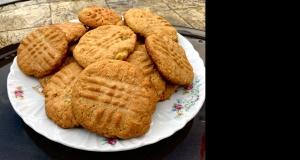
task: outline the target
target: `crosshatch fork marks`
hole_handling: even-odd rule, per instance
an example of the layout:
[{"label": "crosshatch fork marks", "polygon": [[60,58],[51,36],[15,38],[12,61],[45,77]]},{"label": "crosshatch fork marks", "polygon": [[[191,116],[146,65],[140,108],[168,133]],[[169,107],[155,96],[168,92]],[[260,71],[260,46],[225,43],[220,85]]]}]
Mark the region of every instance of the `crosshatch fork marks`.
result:
[{"label": "crosshatch fork marks", "polygon": [[80,91],[80,95],[84,97],[96,100],[101,100],[102,103],[105,103],[110,104],[117,107],[122,107],[120,108],[126,107],[125,103],[123,103],[129,100],[129,99],[136,87],[134,84],[124,83],[123,81],[121,85],[120,82],[116,80],[103,78],[101,77],[86,77],[82,80],[85,81],[81,86],[82,86],[82,90]]},{"label": "crosshatch fork marks", "polygon": [[105,25],[97,28],[88,32],[82,36],[79,42],[73,51],[73,55],[80,65],[84,67],[84,68],[93,63],[99,60],[108,59],[118,59],[123,60],[127,57],[129,53],[133,52],[135,46],[136,40],[136,35],[130,28],[125,26],[109,25]]},{"label": "crosshatch fork marks", "polygon": [[[23,39],[25,40],[25,44],[28,44],[27,49],[28,47],[28,52],[32,54],[29,54],[25,55],[24,60],[25,62],[29,64],[32,63],[37,63],[35,64],[39,66],[38,67],[44,68],[46,64],[48,67],[54,65],[54,61],[59,54],[57,50],[53,49],[52,49],[51,45],[46,41],[48,40],[52,40],[52,38],[60,39],[54,35],[50,37],[48,38],[50,39],[45,40],[45,37],[49,36],[49,34],[52,34],[46,31],[45,33],[44,33],[39,30],[36,30],[36,34],[32,34],[28,35],[28,39]],[[36,57],[40,55],[41,54],[43,54],[43,56],[41,56],[42,60],[34,61],[29,61],[31,58],[32,60],[31,56]],[[39,41],[36,43],[30,43],[30,41]]]},{"label": "crosshatch fork marks", "polygon": [[45,77],[43,76],[48,75],[60,66],[64,57],[66,56],[66,52],[68,47],[68,44],[65,38],[65,33],[58,29],[54,27],[50,26],[43,26],[33,31],[29,34],[21,41],[19,46],[17,50],[17,61],[20,68],[26,75],[32,75],[38,78]]},{"label": "crosshatch fork marks", "polygon": [[86,129],[99,134],[107,138],[118,138],[126,139],[139,136],[143,134],[149,129],[151,121],[151,116],[154,112],[156,108],[157,98],[156,91],[149,77],[146,76],[140,68],[126,61],[105,59],[92,63],[81,72],[72,93],[72,99],[73,111],[80,124]]},{"label": "crosshatch fork marks", "polygon": [[[152,47],[156,50],[159,50],[161,54],[167,55],[173,58],[171,59],[175,61],[174,62],[182,68],[191,68],[191,67],[188,63],[188,61],[181,61],[181,58],[186,56],[184,55],[178,54],[176,49],[176,51],[172,48],[178,48],[176,47],[171,43],[168,43],[168,45],[155,45]],[[157,43],[163,44],[167,43],[163,41],[164,40],[156,37],[155,36]],[[170,46],[171,45],[173,46]]]}]

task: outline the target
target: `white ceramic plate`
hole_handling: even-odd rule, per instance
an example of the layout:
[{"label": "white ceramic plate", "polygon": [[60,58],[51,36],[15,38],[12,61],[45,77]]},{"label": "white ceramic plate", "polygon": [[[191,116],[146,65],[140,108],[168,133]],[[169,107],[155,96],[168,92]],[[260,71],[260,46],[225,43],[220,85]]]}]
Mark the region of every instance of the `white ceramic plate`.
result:
[{"label": "white ceramic plate", "polygon": [[83,150],[105,152],[109,152],[129,150],[155,143],[174,134],[177,131],[184,127],[199,111],[205,99],[205,69],[203,61],[199,56],[198,52],[194,49],[192,45],[186,38],[179,34],[178,33],[179,43],[185,49],[188,59],[193,67],[195,75],[193,82],[189,87],[179,87],[176,92],[172,95],[170,99],[162,102],[158,102],[156,111],[153,115],[150,129],[143,135],[139,137],[126,140],[116,139],[108,139],[84,129],[85,128],[62,129],[46,117],[44,106],[44,98],[40,93],[41,89],[42,89],[37,78],[26,76],[19,68],[15,57],[11,66],[7,81],[7,90],[10,101],[14,109],[17,113],[24,121],[28,125],[35,131],[49,139],[67,146]]}]

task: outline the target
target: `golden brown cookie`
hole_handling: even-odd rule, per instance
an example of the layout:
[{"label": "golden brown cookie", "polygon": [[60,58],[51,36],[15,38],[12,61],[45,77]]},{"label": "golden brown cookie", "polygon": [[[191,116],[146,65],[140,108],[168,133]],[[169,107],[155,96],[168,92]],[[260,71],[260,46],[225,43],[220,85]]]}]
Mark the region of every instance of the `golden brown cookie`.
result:
[{"label": "golden brown cookie", "polygon": [[126,60],[126,61],[135,65],[142,69],[145,74],[151,79],[151,81],[154,85],[157,93],[158,99],[159,100],[162,95],[162,93],[165,89],[165,82],[162,78],[157,70],[156,70],[154,65],[145,48],[145,45],[141,45],[135,48],[137,49],[137,50],[130,54]]},{"label": "golden brown cookie", "polygon": [[33,31],[29,33],[26,37],[22,39],[19,46],[17,50],[17,62],[20,69],[23,73],[29,76],[33,76],[39,78],[43,77],[50,74],[54,71],[61,65],[63,60],[66,55],[67,50],[68,46],[66,39],[65,33],[56,27],[48,25],[40,27]]},{"label": "golden brown cookie", "polygon": [[167,36],[163,35],[160,35],[155,34],[148,36],[145,41],[145,43],[146,49],[157,68],[160,74],[168,81],[169,81],[174,84],[183,85],[188,85],[192,82],[194,78],[194,74],[193,69],[191,65],[186,56],[185,51],[182,47],[182,46],[175,42]]},{"label": "golden brown cookie", "polygon": [[114,138],[118,137],[122,139],[127,139],[140,136],[147,132],[150,126],[152,115],[156,109],[156,94],[155,89],[150,79],[144,74],[142,70],[133,64],[125,61],[105,59],[105,60],[98,61],[86,67],[81,73],[73,90],[72,99],[73,110],[77,120],[85,129],[103,136],[107,138]]},{"label": "golden brown cookie", "polygon": [[41,78],[39,78],[39,82],[43,89],[50,80],[53,75],[54,74],[50,74],[50,75],[45,76]]},{"label": "golden brown cookie", "polygon": [[160,97],[160,101],[162,101],[170,99],[171,96],[179,86],[180,85],[169,83],[171,82],[166,81],[166,87],[162,94],[161,99]]},{"label": "golden brown cookie", "polygon": [[[65,59],[64,59],[62,64],[57,71],[54,72],[56,72],[60,70],[64,67],[73,62],[76,62],[77,63],[73,56],[67,55]],[[39,78],[39,82],[43,88],[45,87],[48,82],[49,82],[51,78],[54,73],[51,74],[46,76],[45,76],[41,78]]]},{"label": "golden brown cookie", "polygon": [[164,18],[154,14],[151,10],[145,9],[132,8],[130,9],[124,13],[124,18],[125,24],[131,28],[134,32],[146,37],[150,35],[155,33],[158,34],[163,34],[170,37],[173,41],[177,42],[178,40],[177,30],[166,20]]},{"label": "golden brown cookie", "polygon": [[152,70],[154,71],[147,75],[150,77],[151,81],[154,85],[157,93],[158,98],[158,102],[160,100],[163,95],[163,92],[166,88],[166,84],[164,80],[162,78],[160,74],[157,70],[158,69],[154,69]]},{"label": "golden brown cookie", "polygon": [[126,25],[124,23],[124,20],[120,20],[120,21],[115,24],[117,25],[122,26]]},{"label": "golden brown cookie", "polygon": [[78,63],[73,62],[66,66],[62,69],[55,73],[51,78],[51,79],[44,88],[42,92],[44,93],[45,97],[45,109],[47,117],[54,122],[54,123],[63,128],[71,128],[76,127],[80,125],[77,121],[73,113],[73,109],[71,104],[72,98],[72,91],[79,75],[83,69],[82,68],[82,67],[78,65]]},{"label": "golden brown cookie", "polygon": [[115,25],[122,20],[122,18],[120,14],[111,9],[102,7],[101,6],[91,5],[93,6],[88,6],[79,12],[78,17],[79,21],[85,25],[92,28],[96,28],[103,25]]},{"label": "golden brown cookie", "polygon": [[64,23],[54,24],[53,26],[57,27],[63,31],[66,35],[66,40],[69,42],[67,43],[71,43],[79,40],[81,36],[82,36],[87,32],[87,28],[82,24],[78,22],[66,22]]},{"label": "golden brown cookie", "polygon": [[74,50],[73,55],[77,62],[84,68],[93,63],[100,60],[107,59],[112,59],[123,60],[127,58],[127,57],[134,49],[136,41],[136,35],[130,28],[126,26],[108,25],[104,25],[89,31],[84,35],[82,36]]},{"label": "golden brown cookie", "polygon": [[146,49],[145,44],[139,44],[141,45],[136,45],[135,50],[136,51],[140,51],[148,53]]}]

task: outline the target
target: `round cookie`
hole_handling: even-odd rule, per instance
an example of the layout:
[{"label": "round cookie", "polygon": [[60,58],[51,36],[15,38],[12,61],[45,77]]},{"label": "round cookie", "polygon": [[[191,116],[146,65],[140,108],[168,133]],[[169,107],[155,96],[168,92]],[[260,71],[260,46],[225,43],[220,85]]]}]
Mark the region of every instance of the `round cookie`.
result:
[{"label": "round cookie", "polygon": [[53,26],[60,28],[66,35],[66,39],[68,42],[69,43],[75,42],[80,39],[80,37],[84,35],[87,31],[87,29],[83,24],[76,22],[67,22],[63,23],[55,24]]},{"label": "round cookie", "polygon": [[51,120],[56,124],[62,128],[71,128],[76,127],[80,125],[77,121],[73,113],[73,109],[71,104],[72,98],[72,91],[79,75],[83,69],[81,66],[79,66],[77,62],[73,62],[68,65],[64,67],[53,75],[46,85],[42,91],[44,93],[45,97],[45,109],[47,117]]},{"label": "round cookie", "polygon": [[78,17],[79,21],[85,25],[91,28],[96,28],[103,25],[113,25],[117,24],[120,25],[122,18],[120,14],[111,9],[102,7],[101,6],[91,5],[93,6],[88,6],[79,12]]},{"label": "round cookie", "polygon": [[124,26],[125,24],[124,25],[124,20],[120,20],[120,21],[115,24],[115,25]]},{"label": "round cookie", "polygon": [[186,56],[185,51],[177,42],[175,42],[170,38],[168,36],[162,35],[153,34],[153,35],[148,36],[145,41],[145,43],[146,49],[157,68],[160,74],[168,81],[169,81],[174,84],[183,85],[188,85],[192,82],[194,78],[194,74],[193,69]]},{"label": "round cookie", "polygon": [[58,28],[50,25],[45,25],[47,26],[40,27],[33,31],[29,33],[26,37],[22,39],[19,46],[17,50],[17,63],[21,71],[25,74],[29,76],[33,76],[39,78],[43,77],[50,74],[54,71],[61,65],[64,58],[66,54],[68,47],[68,43],[66,39],[65,33]]},{"label": "round cookie", "polygon": [[155,33],[158,34],[163,34],[169,37],[174,41],[177,42],[178,40],[177,30],[166,20],[164,18],[154,14],[151,10],[147,9],[144,9],[132,8],[130,9],[124,13],[124,18],[125,24],[131,28],[134,32],[146,37],[150,35]]},{"label": "round cookie", "polygon": [[126,59],[129,54],[134,51],[136,40],[136,35],[130,28],[126,26],[108,25],[104,25],[89,31],[84,35],[81,38],[73,51],[73,55],[77,62],[84,68],[93,63],[100,60],[107,59],[111,59],[122,60]]},{"label": "round cookie", "polygon": [[107,138],[116,138],[127,139],[140,136],[147,132],[150,127],[152,114],[155,112],[157,100],[155,89],[150,79],[143,72],[140,68],[126,61],[105,59],[105,60],[98,61],[88,66],[81,72],[74,89],[72,93],[72,101],[73,111],[77,120],[85,129],[103,136]]},{"label": "round cookie", "polygon": [[155,87],[157,93],[158,99],[159,100],[162,95],[162,93],[165,89],[166,87],[165,82],[162,78],[157,70],[156,70],[154,65],[146,50],[145,45],[140,45],[136,47],[136,51],[135,51],[128,56],[126,60],[128,62],[134,64],[144,71],[143,72],[151,79],[151,81]]}]

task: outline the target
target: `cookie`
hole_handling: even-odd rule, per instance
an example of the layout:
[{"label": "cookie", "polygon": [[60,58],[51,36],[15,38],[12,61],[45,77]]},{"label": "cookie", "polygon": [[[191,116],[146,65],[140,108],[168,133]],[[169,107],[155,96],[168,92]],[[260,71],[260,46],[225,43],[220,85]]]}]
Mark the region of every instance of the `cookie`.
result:
[{"label": "cookie", "polygon": [[[73,62],[76,62],[77,63],[73,56],[67,55],[65,59],[64,59],[62,64],[58,69],[58,70],[54,72],[56,72],[60,70],[64,67]],[[41,78],[39,78],[39,82],[43,88],[45,87],[48,82],[49,82],[51,78],[54,73],[49,75],[48,75]]]},{"label": "cookie", "polygon": [[171,82],[166,81],[166,87],[162,94],[162,96],[161,96],[159,101],[162,101],[170,99],[170,98],[172,95],[176,90],[179,86],[180,85],[169,83]]},{"label": "cookie", "polygon": [[17,52],[17,63],[20,69],[25,75],[32,76],[39,78],[43,77],[50,74],[54,71],[61,65],[64,58],[66,54],[68,47],[68,43],[64,32],[58,28],[50,25],[46,25],[38,28],[31,32],[24,38],[21,41],[18,47]]},{"label": "cookie", "polygon": [[39,82],[43,89],[46,85],[47,83],[48,85],[48,83],[53,75],[54,74],[50,74],[50,75],[45,76],[41,78],[39,78]]},{"label": "cookie", "polygon": [[151,81],[155,87],[157,93],[158,99],[159,100],[162,95],[162,93],[165,89],[165,82],[162,78],[157,70],[156,70],[154,65],[146,50],[145,45],[138,45],[140,46],[136,47],[137,50],[130,54],[126,60],[126,61],[135,65],[139,67],[151,80]]},{"label": "cookie", "polygon": [[85,129],[103,136],[107,138],[116,138],[127,139],[140,136],[147,132],[150,126],[152,114],[156,111],[156,94],[155,89],[150,79],[144,74],[142,70],[133,64],[125,61],[105,59],[89,65],[81,72],[72,93],[72,101],[73,111],[77,120]]},{"label": "cookie", "polygon": [[182,46],[175,42],[170,38],[168,36],[162,35],[153,34],[153,35],[148,36],[145,41],[145,43],[146,49],[158,70],[161,75],[168,81],[169,81],[174,84],[183,85],[188,85],[192,82],[194,78],[194,74],[193,69],[190,63],[187,58],[185,51],[182,47]]},{"label": "cookie", "polygon": [[72,100],[72,91],[79,75],[83,69],[82,67],[78,65],[78,63],[73,62],[66,66],[62,69],[55,73],[51,78],[51,79],[44,88],[42,92],[44,93],[45,97],[45,110],[47,117],[51,120],[56,124],[62,128],[73,128],[81,125],[77,122],[77,121],[73,113],[73,110],[71,102]]},{"label": "cookie", "polygon": [[166,20],[164,18],[157,15],[152,12],[153,11],[146,9],[142,9],[132,8],[130,9],[124,13],[124,18],[125,24],[131,28],[134,32],[146,37],[150,35],[155,33],[158,34],[163,34],[171,38],[173,41],[177,42],[178,40],[177,30]]},{"label": "cookie", "polygon": [[158,98],[158,102],[160,100],[163,95],[163,93],[166,88],[166,84],[165,82],[162,78],[159,72],[155,69],[153,69],[153,71],[149,74],[147,75],[150,77],[151,81],[154,85],[157,93]]},{"label": "cookie", "polygon": [[64,23],[54,24],[53,26],[57,27],[63,31],[66,35],[66,39],[68,42],[69,43],[75,42],[79,40],[81,36],[82,36],[87,32],[87,28],[82,24],[77,22],[66,22]]},{"label": "cookie", "polygon": [[107,59],[111,59],[122,60],[126,59],[128,55],[134,51],[136,40],[136,35],[130,28],[126,26],[108,25],[104,25],[89,31],[84,35],[82,36],[77,45],[73,51],[73,55],[77,62],[84,68],[93,63],[100,60]]},{"label": "cookie", "polygon": [[102,7],[101,6],[91,5],[93,6],[88,6],[79,12],[78,17],[79,21],[85,25],[91,28],[96,28],[103,25],[111,25],[120,24],[122,19],[121,15],[111,9]]},{"label": "cookie", "polygon": [[125,24],[124,25],[124,20],[120,20],[120,21],[115,24],[115,25],[124,26]]}]

